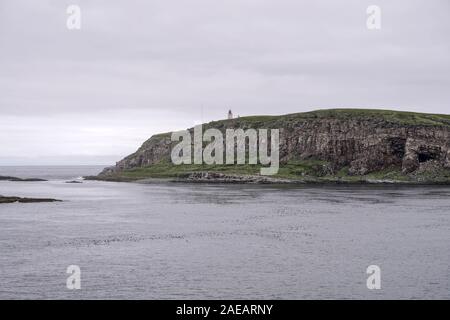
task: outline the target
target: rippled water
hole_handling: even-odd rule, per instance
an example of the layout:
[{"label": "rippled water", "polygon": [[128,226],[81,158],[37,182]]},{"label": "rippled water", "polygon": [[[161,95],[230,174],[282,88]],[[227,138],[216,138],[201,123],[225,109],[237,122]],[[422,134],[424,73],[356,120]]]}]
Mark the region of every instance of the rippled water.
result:
[{"label": "rippled water", "polygon": [[[298,187],[266,186],[178,184],[137,184],[87,181],[82,184],[65,184],[64,180],[98,172],[100,168],[90,167],[36,168],[0,168],[0,175],[51,178],[49,182],[0,182],[0,194],[37,197],[52,197],[64,200],[60,203],[0,204],[0,299],[32,298],[92,299],[105,298],[144,299],[303,299],[360,298],[364,299],[395,298],[450,298],[450,187],[346,186],[302,186]],[[366,267],[373,264],[381,267],[381,290],[368,290],[366,286]],[[81,290],[67,290],[66,285],[66,267],[77,264],[81,269]]]}]

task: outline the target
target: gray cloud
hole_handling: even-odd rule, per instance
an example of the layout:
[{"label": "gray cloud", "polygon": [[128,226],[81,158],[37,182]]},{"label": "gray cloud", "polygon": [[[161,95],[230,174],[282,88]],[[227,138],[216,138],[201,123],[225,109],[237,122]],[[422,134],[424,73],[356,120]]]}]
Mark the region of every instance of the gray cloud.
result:
[{"label": "gray cloud", "polygon": [[[349,107],[382,108],[449,114],[450,88],[449,2],[445,0],[428,1],[386,0],[372,2],[356,0],[334,1],[263,0],[115,1],[84,0],[60,1],[4,0],[0,4],[0,141],[0,164],[33,163],[37,158],[74,163],[89,163],[126,155],[153,133],[189,127],[198,122],[224,118],[229,106],[239,115],[301,112],[317,108]],[[66,7],[77,3],[82,9],[82,30],[69,32],[66,27]],[[373,3],[382,8],[382,30],[367,31],[365,9]]]}]

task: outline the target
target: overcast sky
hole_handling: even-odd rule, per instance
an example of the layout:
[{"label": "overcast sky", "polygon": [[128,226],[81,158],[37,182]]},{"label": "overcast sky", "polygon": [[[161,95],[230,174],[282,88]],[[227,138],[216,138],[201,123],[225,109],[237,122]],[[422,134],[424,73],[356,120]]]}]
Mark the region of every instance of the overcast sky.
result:
[{"label": "overcast sky", "polygon": [[[229,107],[240,116],[258,114],[281,114],[339,107],[364,108],[381,108],[450,114],[450,1],[446,0],[373,0],[314,1],[286,0],[161,0],[157,1],[101,0],[0,0],[0,165],[45,164],[111,164],[133,151],[152,134],[186,128],[202,121],[225,118]],[[381,8],[381,30],[368,30],[366,26],[366,8],[373,3]],[[66,9],[71,3],[81,7],[81,30],[68,30]]]}]

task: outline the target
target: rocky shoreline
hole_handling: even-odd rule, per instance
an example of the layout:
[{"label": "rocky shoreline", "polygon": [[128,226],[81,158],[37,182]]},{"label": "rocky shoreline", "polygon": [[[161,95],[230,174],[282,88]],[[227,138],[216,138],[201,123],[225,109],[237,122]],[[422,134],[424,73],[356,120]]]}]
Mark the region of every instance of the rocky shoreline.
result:
[{"label": "rocky shoreline", "polygon": [[[341,178],[326,178],[308,177],[301,179],[294,179],[274,178],[266,176],[248,175],[228,175],[212,172],[198,172],[190,174],[188,177],[182,178],[176,178],[169,181],[172,182],[199,183],[226,184],[420,184],[420,182],[408,182],[399,180],[377,179],[346,180]],[[422,184],[430,184],[430,182],[425,182]],[[143,181],[141,180],[136,182]]]},{"label": "rocky shoreline", "polygon": [[366,178],[362,177],[358,179],[348,179],[344,177],[305,177],[297,179],[276,178],[268,176],[249,175],[226,174],[215,172],[194,172],[185,176],[160,178],[126,179],[121,177],[105,176],[85,176],[85,180],[116,182],[130,182],[144,184],[171,183],[225,184],[266,184],[302,185],[306,184],[325,185],[354,185],[358,184],[381,185],[450,185],[450,181],[422,180],[409,181],[392,179],[380,179]]},{"label": "rocky shoreline", "polygon": [[292,180],[279,178],[275,178],[268,176],[246,175],[229,175],[221,173],[213,172],[197,172],[189,174],[186,178],[181,178],[178,180],[183,182],[212,183],[235,183],[258,184],[277,184],[292,183]]}]

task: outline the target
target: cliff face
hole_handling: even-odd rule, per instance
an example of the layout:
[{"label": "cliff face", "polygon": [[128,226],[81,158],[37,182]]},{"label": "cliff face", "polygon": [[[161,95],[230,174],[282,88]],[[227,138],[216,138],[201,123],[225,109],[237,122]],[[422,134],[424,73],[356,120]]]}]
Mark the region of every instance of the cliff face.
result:
[{"label": "cliff face", "polygon": [[428,127],[359,119],[342,120],[334,119],[322,119],[318,120],[300,122],[289,130],[285,130],[284,154],[285,159],[292,157],[298,157],[304,159],[311,157],[332,162],[334,171],[349,166],[349,173],[361,175],[394,167],[401,167],[403,172],[408,173],[417,170],[424,162],[433,161],[440,166],[450,167],[450,155],[449,151],[450,133],[450,126],[438,126]]},{"label": "cliff face", "polygon": [[[363,175],[374,172],[395,168],[406,174],[436,169],[450,169],[450,116],[387,111],[381,110],[334,109],[280,116],[245,117],[229,120],[211,122],[204,125],[204,129],[217,128],[223,132],[228,128],[249,128],[280,129],[280,161],[281,165],[291,161],[312,159],[325,161],[330,164],[331,175],[344,168],[349,175]],[[164,160],[170,161],[171,148],[175,144],[170,141],[170,133],[153,136],[148,140],[133,154],[118,162],[115,167],[105,169],[103,175],[115,173],[134,168],[150,166]]]}]

